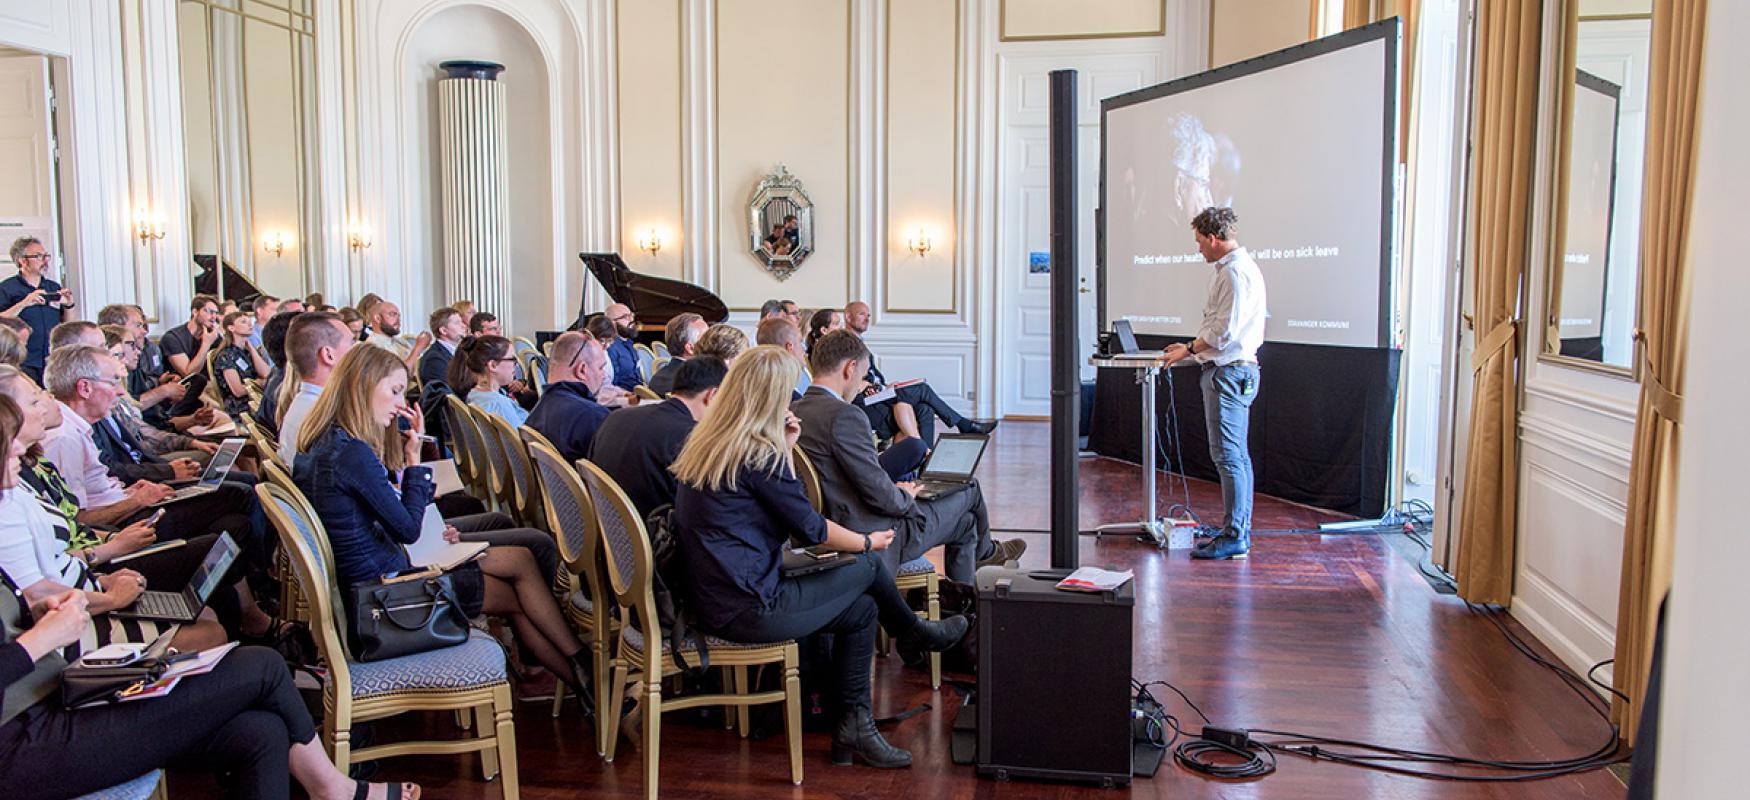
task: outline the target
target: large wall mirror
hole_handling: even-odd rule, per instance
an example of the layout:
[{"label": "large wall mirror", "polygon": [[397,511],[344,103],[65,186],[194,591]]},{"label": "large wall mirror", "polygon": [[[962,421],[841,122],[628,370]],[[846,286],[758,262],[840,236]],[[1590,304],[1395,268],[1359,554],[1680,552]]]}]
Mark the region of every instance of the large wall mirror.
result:
[{"label": "large wall mirror", "polygon": [[1645,155],[1648,67],[1651,27],[1651,2],[1568,0],[1567,9],[1572,40],[1566,44],[1573,58],[1562,82],[1559,164],[1553,216],[1556,234],[1549,264],[1543,358],[1629,376],[1633,374],[1638,306],[1641,205]]},{"label": "large wall mirror", "polygon": [[[239,276],[261,292],[280,297],[303,296],[314,283],[316,249],[312,246],[323,218],[318,187],[314,0],[178,0],[178,19],[191,245],[198,265],[207,266],[214,256],[235,270],[226,280]],[[223,294],[233,297],[252,293],[228,284]]]}]

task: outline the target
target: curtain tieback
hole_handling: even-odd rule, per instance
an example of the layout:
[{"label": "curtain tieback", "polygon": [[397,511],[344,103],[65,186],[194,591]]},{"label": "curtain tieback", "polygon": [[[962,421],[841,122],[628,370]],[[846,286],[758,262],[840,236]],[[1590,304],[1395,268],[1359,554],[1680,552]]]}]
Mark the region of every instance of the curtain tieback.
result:
[{"label": "curtain tieback", "polygon": [[1494,354],[1514,341],[1516,329],[1516,320],[1507,319],[1494,326],[1481,340],[1473,352],[1471,362],[1472,373],[1480,371]]},{"label": "curtain tieback", "polygon": [[1655,366],[1650,353],[1650,344],[1646,331],[1636,328],[1633,337],[1639,346],[1643,367],[1643,378],[1642,385],[1655,413],[1676,424],[1682,424],[1683,396],[1671,390],[1664,382]]}]

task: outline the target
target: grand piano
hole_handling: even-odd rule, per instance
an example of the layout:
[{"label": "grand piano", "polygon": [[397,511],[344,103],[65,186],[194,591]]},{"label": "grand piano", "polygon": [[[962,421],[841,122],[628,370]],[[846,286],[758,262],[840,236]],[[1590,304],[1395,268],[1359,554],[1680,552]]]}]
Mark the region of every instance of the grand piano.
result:
[{"label": "grand piano", "polygon": [[[196,293],[218,296],[221,302],[229,300],[237,303],[241,309],[262,292],[250,280],[228,263],[212,254],[194,254],[193,261],[200,270],[194,277],[194,289]],[[223,275],[223,296],[219,291],[221,270]]]},{"label": "grand piano", "polygon": [[[708,323],[720,323],[728,317],[728,309],[721,299],[706,289],[684,281],[642,274],[631,270],[617,253],[580,253],[579,257],[613,300],[631,308],[640,332],[639,340],[660,339],[668,320],[678,314],[688,312],[700,314]],[[577,324],[602,309],[589,310],[585,301],[580,307]]]}]

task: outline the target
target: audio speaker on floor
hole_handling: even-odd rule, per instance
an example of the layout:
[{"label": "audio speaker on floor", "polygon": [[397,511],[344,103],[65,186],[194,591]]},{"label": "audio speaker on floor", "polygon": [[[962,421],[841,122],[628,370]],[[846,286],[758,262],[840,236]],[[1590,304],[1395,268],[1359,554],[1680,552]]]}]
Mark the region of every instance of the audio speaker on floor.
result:
[{"label": "audio speaker on floor", "polygon": [[979,775],[998,779],[1031,778],[1089,782],[1111,786],[1130,784],[1133,775],[1131,709],[1133,582],[1107,593],[1064,592],[1054,587],[1065,573],[986,567],[976,576],[979,660],[976,698],[976,767]]}]

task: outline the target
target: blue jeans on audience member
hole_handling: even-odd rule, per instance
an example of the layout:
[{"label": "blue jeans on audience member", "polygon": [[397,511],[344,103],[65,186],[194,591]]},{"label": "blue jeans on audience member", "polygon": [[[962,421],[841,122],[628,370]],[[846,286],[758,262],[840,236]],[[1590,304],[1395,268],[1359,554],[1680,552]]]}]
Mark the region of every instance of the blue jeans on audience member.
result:
[{"label": "blue jeans on audience member", "polygon": [[1220,533],[1225,536],[1248,537],[1251,529],[1253,502],[1253,472],[1248,446],[1249,410],[1258,393],[1260,373],[1256,363],[1238,363],[1222,366],[1204,364],[1200,380],[1211,458],[1220,477],[1224,510],[1223,524]]}]

